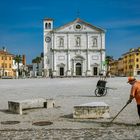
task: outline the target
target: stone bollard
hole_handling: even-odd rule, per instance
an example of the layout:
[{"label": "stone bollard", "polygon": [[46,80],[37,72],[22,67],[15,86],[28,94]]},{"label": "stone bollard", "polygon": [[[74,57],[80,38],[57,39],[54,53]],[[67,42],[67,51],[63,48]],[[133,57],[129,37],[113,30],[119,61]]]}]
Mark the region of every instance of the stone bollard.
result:
[{"label": "stone bollard", "polygon": [[55,106],[55,102],[54,99],[46,99],[46,105],[43,107],[49,108],[53,108]]}]

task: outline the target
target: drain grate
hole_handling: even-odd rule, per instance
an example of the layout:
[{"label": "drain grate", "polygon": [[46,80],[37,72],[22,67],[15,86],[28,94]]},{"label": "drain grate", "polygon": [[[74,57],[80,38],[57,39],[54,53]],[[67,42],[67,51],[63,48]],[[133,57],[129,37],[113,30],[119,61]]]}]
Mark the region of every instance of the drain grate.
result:
[{"label": "drain grate", "polygon": [[20,123],[20,121],[2,121],[1,124],[8,125],[12,125]]},{"label": "drain grate", "polygon": [[38,121],[40,122],[35,122],[31,124],[33,125],[40,126],[44,126],[53,124],[53,122],[47,121]]}]

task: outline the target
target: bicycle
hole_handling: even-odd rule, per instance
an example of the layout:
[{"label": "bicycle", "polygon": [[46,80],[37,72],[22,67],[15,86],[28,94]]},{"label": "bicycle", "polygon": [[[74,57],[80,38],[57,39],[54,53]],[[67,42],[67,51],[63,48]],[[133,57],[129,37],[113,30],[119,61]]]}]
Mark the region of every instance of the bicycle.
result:
[{"label": "bicycle", "polygon": [[105,79],[103,80],[99,80],[97,83],[96,88],[94,92],[97,97],[105,96],[107,93],[107,89],[106,85],[107,81]]}]

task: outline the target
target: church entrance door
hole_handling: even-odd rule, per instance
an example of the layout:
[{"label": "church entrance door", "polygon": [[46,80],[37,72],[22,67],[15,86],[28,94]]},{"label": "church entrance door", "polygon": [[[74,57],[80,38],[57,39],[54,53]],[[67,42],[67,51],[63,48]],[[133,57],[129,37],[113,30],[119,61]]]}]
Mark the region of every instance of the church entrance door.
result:
[{"label": "church entrance door", "polygon": [[81,76],[82,74],[82,68],[80,63],[77,63],[76,66],[76,74],[77,76]]},{"label": "church entrance door", "polygon": [[98,68],[96,67],[94,67],[93,70],[93,75],[96,76],[97,76],[98,72]]},{"label": "church entrance door", "polygon": [[64,68],[62,67],[60,67],[60,76],[64,76]]}]

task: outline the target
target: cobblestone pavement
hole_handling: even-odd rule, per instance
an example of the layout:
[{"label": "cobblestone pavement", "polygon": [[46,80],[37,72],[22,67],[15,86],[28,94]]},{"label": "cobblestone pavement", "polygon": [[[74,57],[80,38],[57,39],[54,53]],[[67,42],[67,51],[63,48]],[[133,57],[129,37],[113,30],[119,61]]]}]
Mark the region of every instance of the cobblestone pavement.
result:
[{"label": "cobblestone pavement", "polygon": [[111,128],[101,127],[103,128],[79,129],[33,129],[21,130],[23,129],[17,130],[13,130],[15,129],[9,130],[1,130],[0,133],[0,139],[3,140],[140,140],[140,128],[133,127],[121,128]]}]

